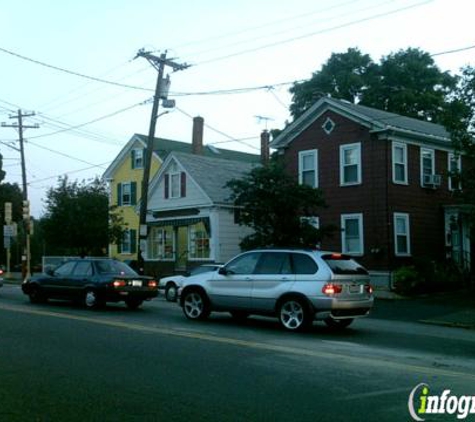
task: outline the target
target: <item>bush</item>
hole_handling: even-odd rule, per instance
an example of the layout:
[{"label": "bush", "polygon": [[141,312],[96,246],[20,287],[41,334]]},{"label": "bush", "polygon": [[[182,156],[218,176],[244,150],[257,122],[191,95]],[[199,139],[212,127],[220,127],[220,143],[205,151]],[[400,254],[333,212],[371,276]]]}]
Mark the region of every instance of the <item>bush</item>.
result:
[{"label": "bush", "polygon": [[419,292],[423,284],[423,280],[420,274],[414,266],[402,266],[393,273],[394,289],[398,294],[404,295],[408,295],[413,294]]}]

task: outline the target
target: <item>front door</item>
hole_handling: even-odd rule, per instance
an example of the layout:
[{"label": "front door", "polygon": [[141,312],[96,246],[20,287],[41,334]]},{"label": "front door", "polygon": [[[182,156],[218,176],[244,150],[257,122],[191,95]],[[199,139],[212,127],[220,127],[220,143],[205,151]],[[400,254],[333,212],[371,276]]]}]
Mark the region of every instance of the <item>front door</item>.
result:
[{"label": "front door", "polygon": [[186,226],[175,227],[175,230],[176,258],[175,265],[177,271],[182,271],[186,270],[188,257],[188,227]]}]

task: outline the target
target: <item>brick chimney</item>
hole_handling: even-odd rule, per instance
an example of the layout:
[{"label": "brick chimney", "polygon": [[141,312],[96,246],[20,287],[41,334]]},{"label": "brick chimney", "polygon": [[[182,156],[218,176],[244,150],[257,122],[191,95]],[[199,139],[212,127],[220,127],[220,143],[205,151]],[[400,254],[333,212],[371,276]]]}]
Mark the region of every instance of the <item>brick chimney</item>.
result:
[{"label": "brick chimney", "polygon": [[269,162],[270,156],[269,144],[270,140],[270,135],[268,131],[264,129],[261,134],[261,162],[264,166],[265,165]]},{"label": "brick chimney", "polygon": [[192,144],[192,153],[195,154],[201,155],[203,151],[203,133],[204,119],[199,116],[193,118]]}]

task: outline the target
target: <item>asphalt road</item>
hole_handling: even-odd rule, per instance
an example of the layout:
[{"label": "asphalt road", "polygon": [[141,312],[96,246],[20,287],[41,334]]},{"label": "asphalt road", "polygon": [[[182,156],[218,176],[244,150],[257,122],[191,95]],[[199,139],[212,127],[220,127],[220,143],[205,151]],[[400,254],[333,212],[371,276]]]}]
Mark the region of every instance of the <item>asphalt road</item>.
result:
[{"label": "asphalt road", "polygon": [[[243,324],[235,322],[225,314],[217,314],[203,322],[187,321],[178,306],[159,299],[146,303],[139,311],[129,311],[122,305],[111,305],[104,310],[92,312],[65,302],[51,302],[45,305],[30,305],[17,286],[5,285],[0,292],[0,421],[288,421],[411,421],[407,405],[410,392],[420,383],[427,383],[435,393],[449,388],[456,395],[474,395],[475,369],[475,336],[473,331],[371,317],[358,321],[344,332],[334,332],[317,323],[309,333],[297,334],[283,331],[274,319],[252,318]],[[424,420],[457,420],[456,415],[437,415]]]}]

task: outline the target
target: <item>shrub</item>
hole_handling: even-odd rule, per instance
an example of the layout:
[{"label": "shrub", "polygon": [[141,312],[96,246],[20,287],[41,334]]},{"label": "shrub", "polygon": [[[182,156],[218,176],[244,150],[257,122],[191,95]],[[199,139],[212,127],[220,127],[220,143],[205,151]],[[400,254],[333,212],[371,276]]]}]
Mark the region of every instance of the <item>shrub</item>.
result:
[{"label": "shrub", "polygon": [[420,274],[414,266],[402,266],[393,273],[394,289],[398,294],[407,295],[413,294],[419,292],[422,285],[423,285],[423,281]]}]

